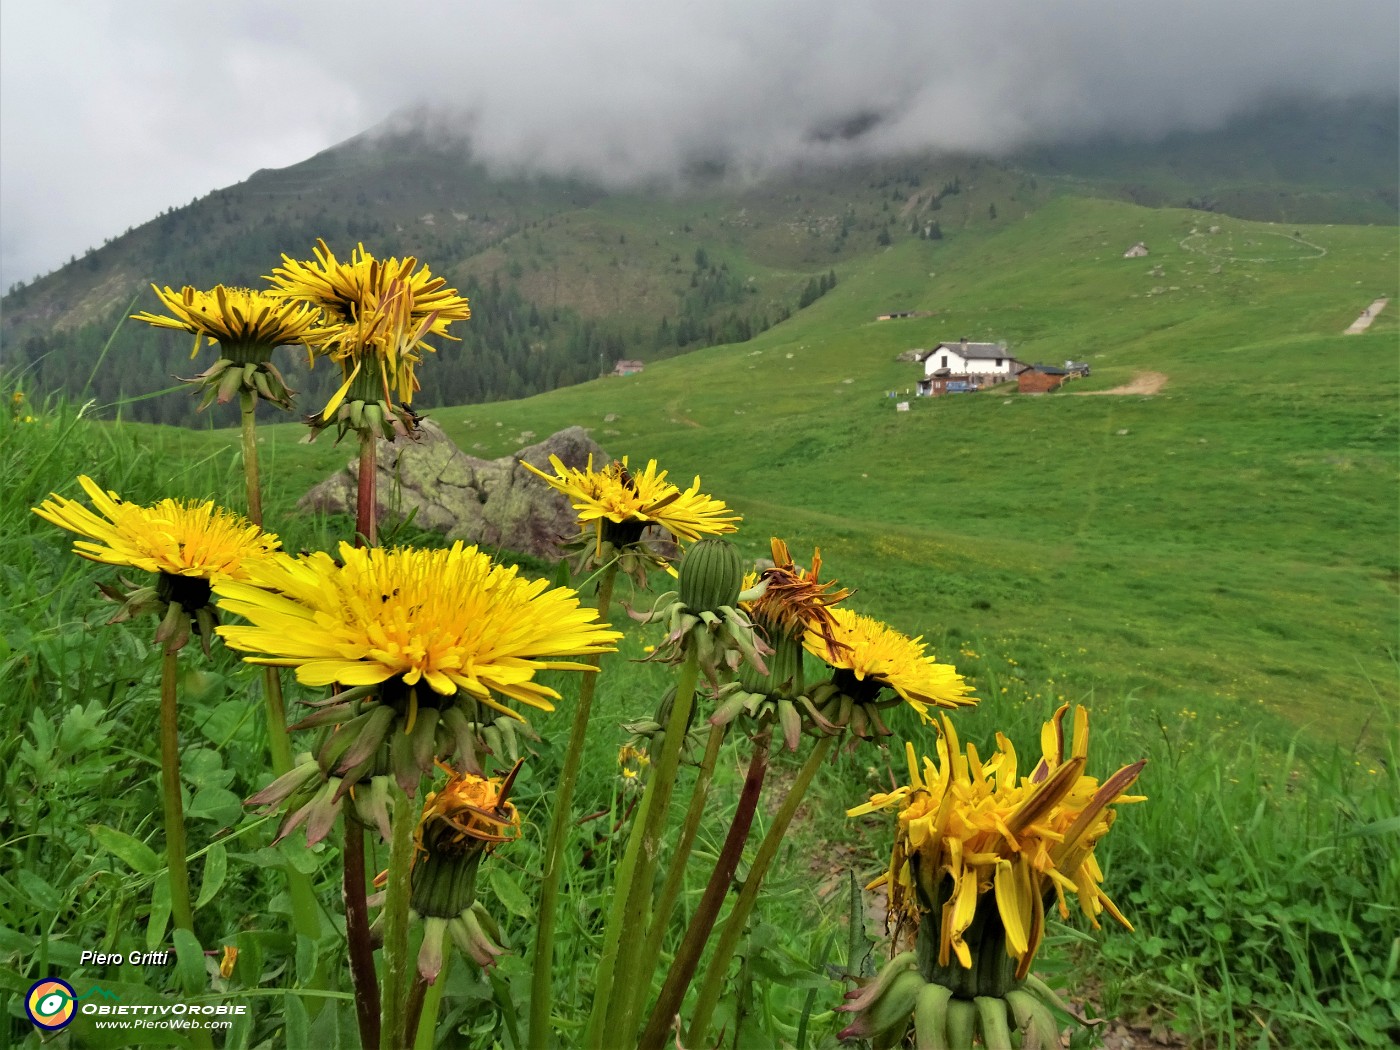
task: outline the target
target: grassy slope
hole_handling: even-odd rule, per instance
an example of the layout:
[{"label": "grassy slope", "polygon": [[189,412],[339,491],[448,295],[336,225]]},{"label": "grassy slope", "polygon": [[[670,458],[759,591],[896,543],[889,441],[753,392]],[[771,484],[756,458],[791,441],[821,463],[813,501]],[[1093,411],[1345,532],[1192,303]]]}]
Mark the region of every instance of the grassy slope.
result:
[{"label": "grassy slope", "polygon": [[1341,104],[1277,105],[1265,113],[1236,119],[1214,132],[1176,132],[1152,144],[1109,136],[1069,147],[1030,150],[1016,159],[1019,165],[1094,196],[1121,197],[1152,206],[1205,199],[1215,211],[1285,222],[1394,222],[1396,198],[1394,141],[1399,113],[1393,99],[1372,99]]},{"label": "grassy slope", "polygon": [[[1024,749],[1057,699],[1093,699],[1092,773],[1147,754],[1146,806],[1132,808],[1101,852],[1110,891],[1139,930],[1089,943],[1056,922],[1037,968],[1082,987],[1091,973],[1107,1017],[1149,1002],[1175,1015],[1178,1029],[1225,1046],[1268,1025],[1277,1045],[1386,1045],[1394,888],[1356,857],[1390,848],[1377,829],[1394,821],[1381,765],[1338,754],[1335,778],[1273,750],[1293,722],[1350,745],[1366,720],[1396,711],[1395,663],[1384,647],[1396,636],[1395,304],[1360,338],[1337,334],[1378,294],[1395,294],[1395,230],[1301,228],[1304,240],[1328,249],[1320,258],[1266,226],[1092,201],[1060,201],[1029,217],[941,243],[908,243],[841,267],[835,292],[758,340],[651,365],[643,375],[588,384],[524,401],[433,412],[463,446],[483,456],[514,451],[522,434],[582,423],[613,453],[657,457],[681,479],[694,471],[748,517],[739,542],[756,555],[773,529],[803,547],[820,542],[832,572],[860,588],[854,604],[933,637],[942,655],[973,675],[985,702],[957,716],[958,733],[982,746],[1003,729]],[[236,432],[137,427],[92,429],[111,451],[60,439],[45,453],[14,459],[33,479],[6,508],[22,518],[1,569],[19,599],[5,623],[13,696],[35,721],[105,696],[124,740],[152,740],[147,626],[92,633],[91,567],[66,555],[67,541],[23,510],[52,484],[71,494],[73,474],[88,470],[135,499],[208,491],[237,503]],[[49,946],[74,952],[110,903],[93,889],[89,820],[145,835],[152,802],[107,751],[82,744],[81,758],[38,773],[43,812],[11,822],[43,830],[10,844],[32,878],[60,887],[55,906],[18,904],[17,930],[59,930]],[[887,785],[886,756],[864,748],[824,772],[787,843],[762,913],[791,957],[814,960],[840,916],[848,870],[870,878],[887,856],[880,822],[842,820],[844,808]],[[1108,388],[1147,368],[1172,377],[1156,397],[1024,397],[998,392],[914,403],[904,415],[883,392],[910,384],[918,369],[893,361],[900,350],[958,336],[1007,339],[1027,359],[1090,358],[1096,374],[1079,389]],[[632,663],[649,635],[633,628],[602,683],[581,797],[607,807],[621,720],[646,707],[667,680],[657,665]],[[264,430],[269,517],[293,546],[323,543],[312,522],[287,520],[297,495],[352,454],[291,424]],[[245,795],[257,783],[261,761],[247,673],[217,652],[208,694],[189,697],[202,726],[245,726],[242,735],[202,729]],[[230,888],[200,914],[210,944],[222,943],[279,888],[234,856]],[[528,827],[543,824],[568,707],[536,721],[544,740],[522,779]],[[578,1017],[590,988],[589,944],[568,941],[559,1014]],[[1259,259],[1275,246],[1279,262],[1225,262],[1175,247],[1206,222],[1225,227],[1211,249]],[[764,979],[775,1018],[796,1018],[807,984]],[[538,867],[530,835],[496,866],[522,890]],[[901,307],[940,311],[930,320],[874,323],[877,310]],[[604,871],[621,842],[586,824]],[[739,751],[721,762],[720,796],[733,794]],[[572,899],[583,917],[597,901],[582,875]],[[1141,238],[1153,248],[1148,259],[1122,260],[1121,249]],[[521,988],[523,959],[508,956],[502,972]],[[528,943],[529,919],[509,921],[515,944]],[[281,1001],[268,1000],[264,1030],[277,1030]],[[338,892],[328,865],[319,869],[324,900]],[[819,1011],[837,999],[834,981],[818,993]],[[139,925],[121,933],[123,950],[138,946]],[[226,820],[196,820],[196,841]]]},{"label": "grassy slope", "polygon": [[[833,573],[860,583],[860,606],[935,637],[994,639],[1018,665],[1052,673],[1067,689],[1155,699],[1173,712],[1217,696],[1281,712],[1328,737],[1344,738],[1397,699],[1392,650],[1396,624],[1395,305],[1361,338],[1339,334],[1373,297],[1395,294],[1395,230],[1351,227],[1277,227],[1194,213],[1064,198],[1023,220],[967,234],[956,243],[908,242],[841,268],[838,290],[757,340],[655,364],[640,376],[594,382],[520,402],[441,410],[434,415],[467,450],[489,458],[518,448],[521,434],[583,424],[612,454],[657,458],[680,478],[696,471],[749,519],[742,542],[756,556],[770,531],[823,550]],[[899,351],[961,337],[1007,340],[1025,360],[1089,359],[1095,374],[1077,389],[1106,389],[1150,368],[1171,378],[1155,397],[1024,397],[998,392],[916,403],[898,415],[884,391],[911,386],[918,368],[893,360]],[[302,432],[291,425],[274,432],[293,495],[349,455],[344,449],[286,444]],[[883,308],[934,310],[934,319],[874,323]],[[1122,259],[1122,250],[1139,239],[1153,250],[1147,259]],[[222,445],[228,434],[161,437]]]}]

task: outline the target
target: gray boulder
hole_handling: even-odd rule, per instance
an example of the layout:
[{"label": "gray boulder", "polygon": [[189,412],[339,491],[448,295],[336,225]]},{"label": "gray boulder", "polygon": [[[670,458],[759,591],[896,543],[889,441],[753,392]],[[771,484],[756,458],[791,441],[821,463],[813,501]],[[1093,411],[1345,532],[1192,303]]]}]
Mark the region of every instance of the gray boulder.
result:
[{"label": "gray boulder", "polygon": [[[570,427],[501,459],[485,460],[464,454],[432,420],[424,420],[417,439],[378,443],[377,486],[380,520],[388,524],[402,519],[415,510],[414,525],[490,549],[501,548],[549,559],[559,557],[558,542],[575,537],[579,531],[576,516],[567,500],[519,464],[520,459],[551,473],[550,456],[555,455],[568,467],[583,469],[592,453],[596,467],[611,459],[581,426]],[[310,491],[297,503],[300,510],[354,514],[358,481],[358,458]]]}]

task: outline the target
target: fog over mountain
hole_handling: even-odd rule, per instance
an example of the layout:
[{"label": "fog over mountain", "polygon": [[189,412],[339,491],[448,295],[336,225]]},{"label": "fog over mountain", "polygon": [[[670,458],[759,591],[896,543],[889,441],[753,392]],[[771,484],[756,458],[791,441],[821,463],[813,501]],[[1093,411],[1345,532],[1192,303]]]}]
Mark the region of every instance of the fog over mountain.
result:
[{"label": "fog over mountain", "polygon": [[414,113],[432,129],[468,134],[477,154],[502,167],[581,173],[612,183],[668,176],[698,162],[723,161],[730,172],[755,173],[792,162],[935,149],[997,152],[1105,131],[1146,138],[1177,129],[1207,129],[1278,96],[1393,95],[1400,80],[1400,14],[1392,0],[1180,0],[1172,4],[1124,3],[1120,0],[839,2],[823,0],[714,0],[710,3],[532,0],[498,3],[427,0],[399,9],[354,0],[193,5],[175,0],[84,0],[47,4],[8,1],[0,6],[0,287],[48,270],[130,226],[261,168],[286,166],[400,113]]}]

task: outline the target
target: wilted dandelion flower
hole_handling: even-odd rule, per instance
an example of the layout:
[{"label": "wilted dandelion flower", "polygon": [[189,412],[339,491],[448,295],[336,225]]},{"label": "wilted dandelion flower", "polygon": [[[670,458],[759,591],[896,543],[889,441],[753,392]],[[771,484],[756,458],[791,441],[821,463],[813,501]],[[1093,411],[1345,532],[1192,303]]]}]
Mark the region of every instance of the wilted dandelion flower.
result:
[{"label": "wilted dandelion flower", "polygon": [[351,403],[341,421],[349,421],[354,401],[370,409],[372,420],[393,433],[382,413],[396,413],[410,430],[417,419],[408,408],[419,385],[414,371],[424,352],[435,349],[424,341],[430,336],[450,338],[448,326],[471,317],[469,302],[413,257],[377,259],[359,244],[346,262],[339,260],[322,239],[318,240],[314,261],[297,261],[283,254],[283,265],[272,272],[272,295],[289,300],[306,302],[322,310],[326,327],[307,343],[316,355],[329,357],[341,369],[342,383],[316,418],[321,425],[328,424],[348,398]]},{"label": "wilted dandelion flower", "polygon": [[239,947],[226,945],[222,949],[222,953],[218,968],[220,976],[225,979],[232,977],[239,953]]},{"label": "wilted dandelion flower", "polygon": [[205,340],[220,345],[221,357],[212,367],[191,381],[206,388],[201,409],[216,399],[225,404],[242,388],[282,407],[290,407],[290,393],[280,372],[270,363],[271,352],[278,346],[313,340],[320,336],[320,311],[306,303],[283,299],[262,291],[219,285],[207,292],[185,285],[179,293],[169,288],[151,287],[172,316],[143,312],[131,316],[157,327],[189,332],[194,335],[193,359]]},{"label": "wilted dandelion flower", "polygon": [[770,543],[773,565],[745,578],[743,588],[748,598],[739,603],[772,653],[765,656],[766,668],[747,661],[738,666],[739,681],[723,690],[710,722],[724,725],[743,712],[761,722],[775,718],[781,724],[786,745],[795,751],[805,723],[823,733],[834,733],[838,728],[825,719],[809,697],[803,666],[804,639],[811,633],[824,638],[829,647],[839,648],[832,607],[853,593],[847,588],[840,588],[834,580],[822,582],[819,578],[821,563],[820,548],[814,550],[810,569],[796,565],[785,542],[775,536]]},{"label": "wilted dandelion flower", "polygon": [[839,648],[832,607],[853,593],[849,588],[838,588],[835,580],[820,582],[821,557],[820,548],[814,548],[810,569],[804,569],[795,563],[784,540],[774,537],[770,541],[773,565],[744,582],[746,592],[756,583],[764,584],[761,595],[742,604],[754,622],[772,634],[784,633],[805,644],[806,634],[812,631],[824,638],[828,647]]},{"label": "wilted dandelion flower", "polygon": [[[829,610],[833,623],[829,635],[814,631],[804,633],[805,649],[833,669],[832,681],[812,694],[827,719],[840,727],[851,723],[857,736],[866,737],[870,726],[881,735],[890,735],[880,718],[880,709],[907,703],[926,722],[932,721],[929,707],[953,708],[977,703],[971,687],[952,665],[938,663],[927,651],[921,638],[911,638],[881,622],[843,607]],[[895,696],[881,699],[887,689]]]},{"label": "wilted dandelion flower", "polygon": [[521,763],[517,763],[506,778],[486,778],[444,767],[450,778],[444,787],[427,795],[418,827],[414,833],[418,854],[459,856],[475,852],[488,852],[498,844],[519,838],[521,825],[520,816],[507,797]]},{"label": "wilted dandelion flower", "polygon": [[[910,784],[848,811],[848,817],[896,807],[897,829],[889,869],[870,886],[887,888],[890,914],[901,930],[936,937],[937,966],[971,970],[980,954],[994,950],[1015,961],[1015,980],[1026,977],[1043,936],[1046,900],[1053,895],[1063,918],[1068,918],[1067,894],[1074,894],[1095,928],[1104,910],[1131,930],[1131,926],[1100,887],[1102,876],[1093,851],[1116,817],[1110,804],[1142,800],[1124,793],[1137,779],[1145,760],[1123,767],[1102,784],[1083,773],[1088,747],[1088,716],[1084,708],[1076,708],[1071,753],[1066,757],[1062,724],[1067,704],[1042,729],[1042,756],[1028,777],[1018,775],[1018,759],[1011,742],[999,733],[997,751],[984,762],[970,743],[963,754],[950,721],[942,715],[936,758],[916,759],[913,744],[906,745]],[[1004,987],[975,991],[984,995],[1002,995]]]},{"label": "wilted dandelion flower", "polygon": [[33,511],[43,519],[86,538],[74,542],[74,552],[93,561],[157,573],[157,584],[126,593],[100,584],[104,593],[123,604],[111,622],[119,622],[143,612],[156,611],[163,616],[156,640],[176,650],[188,640],[191,619],[206,648],[216,620],[211,603],[211,585],[223,581],[245,580],[280,549],[278,538],[210,501],[180,501],[167,498],[147,507],[125,502],[114,493],[104,491],[86,475],[77,479],[90,498],[97,513],[78,502],[54,494]]},{"label": "wilted dandelion flower", "polygon": [[482,967],[490,967],[502,952],[499,928],[476,899],[475,888],[479,864],[497,845],[520,837],[520,816],[508,797],[520,765],[518,761],[504,779],[481,777],[448,769],[449,779],[442,789],[428,794],[415,835],[416,848],[411,877],[410,911],[424,922],[424,935],[418,959],[418,970],[423,979],[431,983],[441,970],[446,937],[450,935],[461,951]]}]

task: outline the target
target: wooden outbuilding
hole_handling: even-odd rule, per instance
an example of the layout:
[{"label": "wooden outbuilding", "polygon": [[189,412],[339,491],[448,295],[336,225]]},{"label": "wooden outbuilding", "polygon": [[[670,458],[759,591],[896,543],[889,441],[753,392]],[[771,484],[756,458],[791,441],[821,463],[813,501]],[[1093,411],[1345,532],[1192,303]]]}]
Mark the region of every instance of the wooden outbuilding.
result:
[{"label": "wooden outbuilding", "polygon": [[1070,374],[1066,369],[1037,363],[1027,368],[1018,375],[1018,392],[1025,394],[1042,394],[1056,390],[1070,378]]}]

